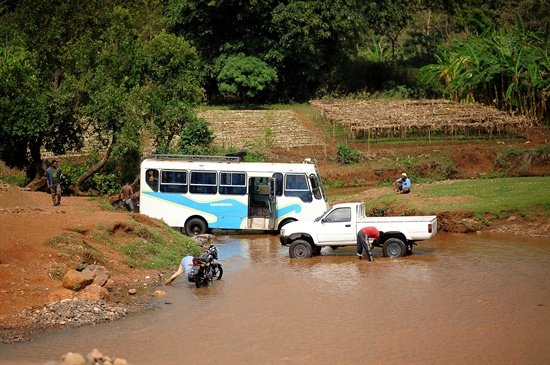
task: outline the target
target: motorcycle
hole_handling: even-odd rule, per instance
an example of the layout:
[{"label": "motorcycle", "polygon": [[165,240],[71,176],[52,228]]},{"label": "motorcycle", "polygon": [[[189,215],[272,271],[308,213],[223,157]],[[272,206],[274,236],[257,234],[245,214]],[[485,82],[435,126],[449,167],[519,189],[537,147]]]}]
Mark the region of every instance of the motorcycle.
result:
[{"label": "motorcycle", "polygon": [[188,282],[194,282],[197,288],[199,288],[206,284],[208,284],[214,280],[220,280],[223,275],[223,269],[221,264],[213,261],[218,260],[218,251],[216,247],[211,244],[207,249],[206,253],[199,257],[193,257],[193,266],[191,271],[188,276]]}]

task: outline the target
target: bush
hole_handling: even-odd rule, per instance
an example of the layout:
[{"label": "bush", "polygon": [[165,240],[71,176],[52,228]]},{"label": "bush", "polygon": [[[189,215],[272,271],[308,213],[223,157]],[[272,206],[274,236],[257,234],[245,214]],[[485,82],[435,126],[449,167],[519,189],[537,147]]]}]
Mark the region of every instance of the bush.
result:
[{"label": "bush", "polygon": [[189,155],[198,154],[203,154],[208,151],[208,147],[214,139],[213,132],[208,129],[208,123],[205,121],[198,118],[187,123],[185,127],[182,131],[178,143],[180,149],[180,153]]},{"label": "bush", "polygon": [[121,184],[116,174],[112,173],[108,174],[95,174],[92,179],[97,189],[101,194],[112,195],[116,195],[119,193]]},{"label": "bush", "polygon": [[347,164],[360,162],[361,154],[360,152],[353,149],[351,147],[340,144],[338,144],[337,147],[337,157],[339,162],[343,164]]},{"label": "bush", "polygon": [[6,183],[11,185],[15,185],[21,187],[25,187],[30,181],[31,180],[27,177],[19,176],[0,176],[0,180],[1,180]]},{"label": "bush", "polygon": [[[60,167],[62,171],[61,180],[61,184],[64,189],[70,185],[74,185],[79,178],[87,171],[88,171],[89,167],[86,163],[79,165],[75,162],[71,161],[60,162]],[[88,190],[91,186],[89,181],[85,181],[83,186],[81,186],[81,190],[84,191]]]}]

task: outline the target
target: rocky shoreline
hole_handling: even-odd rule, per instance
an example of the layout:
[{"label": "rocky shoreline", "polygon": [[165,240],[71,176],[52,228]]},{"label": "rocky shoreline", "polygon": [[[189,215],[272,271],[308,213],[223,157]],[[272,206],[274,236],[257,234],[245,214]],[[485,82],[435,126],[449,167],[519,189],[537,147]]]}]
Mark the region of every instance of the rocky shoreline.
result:
[{"label": "rocky shoreline", "polygon": [[74,353],[70,352],[62,356],[60,361],[49,361],[44,365],[130,365],[125,359],[117,358],[112,358],[108,356],[103,355],[98,349],[93,349],[90,353],[85,356],[78,353]]},{"label": "rocky shoreline", "polygon": [[18,314],[23,323],[16,327],[0,328],[0,343],[7,344],[29,341],[49,330],[64,328],[75,328],[87,325],[113,321],[124,318],[131,313],[155,309],[152,305],[145,301],[131,304],[109,303],[100,300],[74,299],[66,299],[46,304],[43,308],[39,308],[31,310],[26,309]]}]

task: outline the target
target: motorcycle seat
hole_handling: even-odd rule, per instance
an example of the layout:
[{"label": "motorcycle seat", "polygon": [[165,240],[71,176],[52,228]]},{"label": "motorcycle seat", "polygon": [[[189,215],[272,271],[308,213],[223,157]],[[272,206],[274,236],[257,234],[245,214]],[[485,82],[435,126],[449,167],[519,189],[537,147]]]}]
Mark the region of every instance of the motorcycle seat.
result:
[{"label": "motorcycle seat", "polygon": [[212,256],[210,255],[204,255],[200,257],[196,257],[196,259],[200,262],[207,263],[212,261]]}]

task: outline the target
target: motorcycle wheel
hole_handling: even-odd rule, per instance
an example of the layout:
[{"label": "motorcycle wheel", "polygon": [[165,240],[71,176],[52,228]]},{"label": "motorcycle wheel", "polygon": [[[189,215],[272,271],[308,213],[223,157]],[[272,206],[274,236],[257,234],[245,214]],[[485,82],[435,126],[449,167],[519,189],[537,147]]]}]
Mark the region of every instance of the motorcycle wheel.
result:
[{"label": "motorcycle wheel", "polygon": [[222,278],[223,274],[223,269],[221,265],[219,264],[214,264],[212,270],[213,275],[213,279],[215,279],[219,280]]},{"label": "motorcycle wheel", "polygon": [[205,281],[205,277],[203,276],[196,276],[195,278],[195,282],[196,288],[200,288],[204,285]]}]

